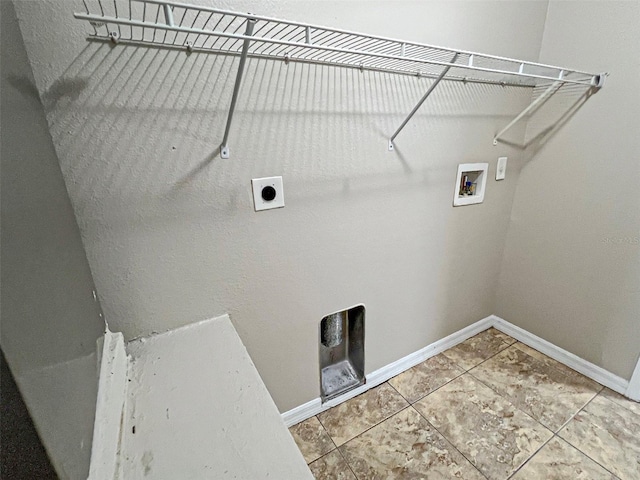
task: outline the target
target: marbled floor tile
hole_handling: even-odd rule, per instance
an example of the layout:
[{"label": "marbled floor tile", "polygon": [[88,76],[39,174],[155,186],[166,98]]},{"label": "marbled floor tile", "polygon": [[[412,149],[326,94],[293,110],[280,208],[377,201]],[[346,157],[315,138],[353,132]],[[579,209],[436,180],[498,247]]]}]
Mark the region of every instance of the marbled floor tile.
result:
[{"label": "marbled floor tile", "polygon": [[558,370],[512,346],[468,372],[504,397],[516,406],[553,431],[557,431],[576,413],[599,392],[601,386],[576,372],[572,375],[567,375]]},{"label": "marbled floor tile", "polygon": [[613,391],[608,388],[604,388],[600,394],[600,395],[613,401],[619,405],[626,408],[631,411],[639,415],[640,415],[640,403],[629,399]]},{"label": "marbled floor tile", "polygon": [[610,400],[601,396],[597,396],[562,429],[558,435],[609,470],[623,480],[636,480],[640,478],[640,416]]},{"label": "marbled floor tile", "polygon": [[512,343],[505,341],[506,338],[513,339],[493,328],[490,328],[445,351],[443,354],[464,369],[468,370],[506,348]]},{"label": "marbled floor tile", "polygon": [[528,355],[542,362],[548,366],[556,369],[569,376],[576,376],[582,378],[585,383],[590,383],[596,389],[601,389],[602,387],[600,384],[584,376],[578,372],[565,365],[530,347],[522,343],[518,342],[514,344],[514,346]]},{"label": "marbled floor tile", "polygon": [[319,421],[316,417],[312,417],[290,428],[289,430],[307,463],[310,463],[334,449],[335,447],[331,439]]},{"label": "marbled floor tile", "polygon": [[552,432],[545,428],[500,396],[467,373],[461,376],[414,404],[415,408],[489,479],[504,480],[519,467],[544,443],[552,437]]},{"label": "marbled floor tile", "polygon": [[354,475],[338,450],[334,450],[315,461],[309,465],[310,469],[316,480],[358,480]]},{"label": "marbled floor tile", "polygon": [[501,339],[503,341],[509,345],[516,344],[517,340],[510,336],[500,331],[493,327],[492,327],[487,330],[490,333],[494,336]]},{"label": "marbled floor tile", "polygon": [[318,418],[337,446],[339,446],[396,413],[408,405],[405,399],[392,387],[385,383],[318,415]]},{"label": "marbled floor tile", "polygon": [[441,480],[455,478],[469,480],[484,480],[482,475],[439,433],[410,406],[339,448],[358,479],[418,479]]},{"label": "marbled floor tile", "polygon": [[433,357],[413,367],[388,381],[409,403],[413,403],[446,383],[456,377],[464,373],[455,363],[445,356],[441,354]]},{"label": "marbled floor tile", "polygon": [[613,474],[573,447],[566,442],[556,437],[550,441],[509,480],[618,480]]}]

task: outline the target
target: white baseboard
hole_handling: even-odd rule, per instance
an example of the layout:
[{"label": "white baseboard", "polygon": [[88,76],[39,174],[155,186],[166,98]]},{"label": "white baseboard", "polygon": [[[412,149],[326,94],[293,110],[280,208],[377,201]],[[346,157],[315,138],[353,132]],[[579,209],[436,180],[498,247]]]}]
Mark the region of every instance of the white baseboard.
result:
[{"label": "white baseboard", "polygon": [[121,424],[126,394],[129,363],[124,344],[124,339],[122,333],[113,333],[107,329],[103,338],[98,340],[98,392],[90,463],[89,480],[110,480],[116,478],[116,474],[119,464],[118,460],[121,438]]},{"label": "white baseboard", "polygon": [[640,362],[630,382],[543,339],[493,314],[475,323],[425,347],[375,371],[366,376],[367,383],[323,404],[319,397],[283,413],[282,417],[287,427],[294,425],[356,396],[372,388],[381,384],[408,369],[446,350],[491,327],[495,328],[528,346],[537,350],[546,355],[609,388],[632,399],[638,400],[632,396],[640,397]]},{"label": "white baseboard", "polygon": [[493,327],[536,350],[546,355],[593,380],[621,394],[625,395],[630,382],[596,365],[573,354],[527,331],[510,323],[503,319],[494,315],[494,320]]},{"label": "white baseboard", "polygon": [[282,414],[283,421],[289,427],[307,419],[381,384],[412,367],[450,348],[491,327],[495,319],[490,316],[458,331],[396,361],[370,373],[365,378],[367,383],[323,404],[319,397],[292,409]]}]

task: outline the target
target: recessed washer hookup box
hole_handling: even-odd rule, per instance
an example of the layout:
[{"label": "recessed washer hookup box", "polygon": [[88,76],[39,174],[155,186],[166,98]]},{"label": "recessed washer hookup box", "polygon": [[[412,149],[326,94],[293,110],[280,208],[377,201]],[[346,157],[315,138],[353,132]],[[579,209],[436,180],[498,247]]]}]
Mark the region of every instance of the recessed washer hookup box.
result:
[{"label": "recessed washer hookup box", "polygon": [[364,304],[356,306],[325,316],[320,323],[319,340],[319,350],[321,389],[321,398],[323,403],[365,383],[366,379],[364,373],[364,358],[365,310]]}]

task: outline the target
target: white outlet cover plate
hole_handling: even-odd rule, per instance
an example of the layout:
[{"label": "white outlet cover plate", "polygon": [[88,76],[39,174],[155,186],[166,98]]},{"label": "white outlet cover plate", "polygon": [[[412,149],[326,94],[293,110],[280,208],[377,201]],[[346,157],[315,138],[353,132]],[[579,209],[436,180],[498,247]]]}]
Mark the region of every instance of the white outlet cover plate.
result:
[{"label": "white outlet cover plate", "polygon": [[[274,177],[268,177],[252,179],[252,186],[255,211],[259,211],[285,207],[284,198],[283,181],[281,176],[276,176]],[[262,190],[269,185],[276,190],[276,195],[274,199],[270,201],[264,200],[262,197]]]},{"label": "white outlet cover plate", "polygon": [[508,157],[499,157],[497,163],[496,171],[496,175],[495,179],[498,180],[505,180],[507,161]]}]

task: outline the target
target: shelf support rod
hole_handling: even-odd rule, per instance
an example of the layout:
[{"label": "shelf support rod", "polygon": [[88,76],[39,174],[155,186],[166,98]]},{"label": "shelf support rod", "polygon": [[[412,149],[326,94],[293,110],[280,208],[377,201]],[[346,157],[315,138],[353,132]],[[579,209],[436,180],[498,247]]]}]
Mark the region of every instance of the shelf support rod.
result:
[{"label": "shelf support rod", "polygon": [[170,27],[174,27],[174,21],[171,6],[167,4],[163,4],[165,19],[168,26]]},{"label": "shelf support rod", "polygon": [[514,126],[517,122],[530,112],[548,100],[548,98],[556,92],[558,88],[563,82],[559,81],[556,81],[548,87],[542,94],[529,105],[506,126],[498,133],[495,136],[493,140],[493,146],[497,145],[498,141],[499,141],[501,136]]},{"label": "shelf support rod", "polygon": [[[233,92],[224,135],[220,148],[220,157],[226,159],[230,157],[230,151],[227,144],[231,125],[242,80],[243,73],[251,40],[246,38],[243,43],[240,59]],[[254,27],[256,23],[256,19],[248,18],[245,32],[245,36],[252,36]]]},{"label": "shelf support rod", "polygon": [[389,151],[393,151],[394,147],[393,142],[396,137],[402,130],[409,121],[440,82],[446,75],[456,60],[459,54],[455,53],[449,65],[447,65],[426,92],[417,104],[390,138],[389,140],[388,147]]}]

